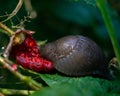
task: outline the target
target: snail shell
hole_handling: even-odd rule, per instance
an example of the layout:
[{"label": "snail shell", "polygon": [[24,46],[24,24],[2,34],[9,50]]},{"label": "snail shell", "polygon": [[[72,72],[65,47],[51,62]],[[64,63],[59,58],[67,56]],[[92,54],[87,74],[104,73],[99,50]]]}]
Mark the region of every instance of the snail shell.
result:
[{"label": "snail shell", "polygon": [[105,57],[102,51],[96,43],[88,38],[83,36],[78,35],[74,36],[70,35],[72,36],[67,36],[59,39],[51,43],[48,43],[44,45],[40,46],[40,52],[41,56],[42,56],[47,59],[52,61],[54,65],[55,68],[60,72],[70,76],[76,76],[93,75],[100,76],[105,78],[108,79],[112,78],[112,77],[108,68],[108,64],[106,62]]}]

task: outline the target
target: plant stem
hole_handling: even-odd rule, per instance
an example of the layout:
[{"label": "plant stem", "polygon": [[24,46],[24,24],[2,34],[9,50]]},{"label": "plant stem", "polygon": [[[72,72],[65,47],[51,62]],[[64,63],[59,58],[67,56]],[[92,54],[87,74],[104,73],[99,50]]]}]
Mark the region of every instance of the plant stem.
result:
[{"label": "plant stem", "polygon": [[7,21],[17,14],[17,13],[20,9],[23,3],[23,0],[19,0],[19,1],[16,7],[12,12],[13,13],[8,14],[8,18],[3,21],[2,22],[2,23]]},{"label": "plant stem", "polygon": [[109,35],[112,43],[115,54],[118,60],[119,65],[120,67],[120,47],[116,37],[115,32],[111,19],[110,15],[107,9],[105,0],[96,0],[97,6],[101,12],[102,15],[107,28],[108,32]]},{"label": "plant stem", "polygon": [[5,25],[1,23],[0,22],[0,27],[5,30],[8,34],[9,35],[11,36],[16,33],[10,29]]},{"label": "plant stem", "polygon": [[[9,63],[12,63],[10,61],[7,60],[7,61],[4,58],[0,56],[0,64],[2,64],[5,68],[7,68],[11,73],[13,73],[15,76],[18,77],[21,81],[25,82],[31,88],[35,90],[37,90],[39,89],[42,88],[42,84],[39,83],[33,80],[33,79],[27,76],[25,76],[21,74],[19,72],[13,69],[10,65]],[[9,62],[9,63],[8,63]]]},{"label": "plant stem", "polygon": [[10,89],[4,88],[0,88],[0,92],[5,95],[1,95],[0,93],[0,96],[17,96],[15,95],[19,96],[17,95],[22,96],[28,96],[29,95],[28,92],[29,91],[30,95],[31,94],[36,91],[30,90],[23,90]]}]

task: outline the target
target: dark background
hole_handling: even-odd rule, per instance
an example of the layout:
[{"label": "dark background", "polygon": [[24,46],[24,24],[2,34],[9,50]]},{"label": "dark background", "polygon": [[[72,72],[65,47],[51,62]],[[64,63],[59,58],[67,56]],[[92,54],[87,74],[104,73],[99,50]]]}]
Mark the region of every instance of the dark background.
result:
[{"label": "dark background", "polygon": [[[44,40],[48,40],[48,42],[53,41],[61,37],[68,35],[83,35],[88,37],[95,41],[102,49],[104,52],[106,56],[108,61],[113,57],[114,57],[114,54],[110,39],[107,31],[102,17],[100,12],[96,6],[89,4],[85,4],[87,3],[83,1],[85,0],[76,0],[78,1],[72,0],[31,0],[32,7],[33,9],[31,10],[37,13],[36,17],[32,19],[29,19],[27,20],[31,22],[25,22],[24,25],[25,28],[31,30],[35,31],[37,32],[33,35],[36,40],[39,41]],[[5,0],[0,0],[0,16],[11,13],[14,9],[16,6],[18,2],[17,0],[9,0],[3,1]],[[108,6],[109,12],[112,18],[112,21],[114,25],[117,37],[118,38],[120,38],[120,34],[119,30],[120,26],[120,18],[118,12],[109,4]],[[12,18],[11,20],[14,25],[15,25],[19,24],[21,19],[24,19],[25,16],[28,16],[25,5],[23,4],[22,8],[20,10],[17,14],[17,15]],[[0,39],[4,42],[0,42],[1,47],[6,45],[8,40],[6,36],[4,37],[2,33],[0,33]],[[10,28],[12,27],[10,20],[4,23]],[[7,17],[2,17],[1,19],[0,17],[0,21],[4,20]]]}]

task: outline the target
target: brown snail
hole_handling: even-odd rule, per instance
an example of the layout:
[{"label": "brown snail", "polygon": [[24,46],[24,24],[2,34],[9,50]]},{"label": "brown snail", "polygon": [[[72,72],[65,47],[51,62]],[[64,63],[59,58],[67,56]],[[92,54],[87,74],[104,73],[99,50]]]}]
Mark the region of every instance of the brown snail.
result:
[{"label": "brown snail", "polygon": [[59,39],[51,43],[48,43],[44,45],[40,46],[39,51],[41,55],[42,56],[47,59],[52,61],[54,65],[55,68],[60,72],[70,76],[80,76],[91,75],[99,77],[99,76],[107,79],[111,79],[112,78],[112,74],[111,74],[109,69],[108,68],[108,63],[107,65],[105,57],[102,51],[96,43],[88,38],[83,36],[78,35],[74,36],[70,35],[72,36],[67,36]]}]

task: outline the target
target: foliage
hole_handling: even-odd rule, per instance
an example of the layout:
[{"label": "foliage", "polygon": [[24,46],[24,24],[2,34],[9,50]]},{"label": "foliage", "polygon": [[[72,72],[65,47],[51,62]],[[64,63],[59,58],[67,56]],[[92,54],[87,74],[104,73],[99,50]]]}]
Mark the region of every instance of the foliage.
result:
[{"label": "foliage", "polygon": [[[55,40],[60,37],[67,35],[71,35],[71,34],[75,35],[77,34],[86,36],[92,39],[101,47],[105,54],[107,59],[107,62],[109,62],[111,58],[115,56],[115,52],[114,52],[113,48],[110,37],[110,34],[108,34],[108,30],[105,25],[102,16],[104,13],[101,15],[98,5],[99,0],[31,0],[32,8],[31,10],[28,10],[29,8],[23,5],[17,14],[17,15],[13,17],[9,20],[5,22],[6,25],[13,30],[17,30],[10,25],[16,25],[20,23],[20,22],[24,23],[26,29],[33,30],[37,32],[34,34],[34,38],[40,43],[43,43],[40,41],[47,40],[48,43],[49,42]],[[43,88],[37,91],[32,90],[25,82],[21,81],[15,76],[6,69],[0,64],[0,93],[6,94],[7,95],[8,94],[3,91],[3,89],[9,90],[7,89],[19,90],[17,91],[23,90],[27,91],[31,90],[35,92],[29,96],[102,96],[119,96],[120,94],[120,73],[117,69],[113,70],[115,74],[115,80],[111,81],[106,80],[98,78],[90,77],[91,76],[79,77],[68,77],[58,73],[58,72],[47,74],[35,73],[25,69],[19,67],[18,71],[26,76],[30,77],[34,80],[43,85]],[[105,4],[105,9],[107,9],[112,20],[108,20],[107,24],[111,22],[115,30],[115,34],[117,35],[117,40],[115,41],[120,41],[120,31],[119,33],[120,20],[119,9],[116,8],[116,9],[111,6],[109,2],[106,3],[108,4]],[[3,0],[0,0],[0,21],[2,21],[6,18],[7,14],[11,13],[15,7],[18,2],[17,0],[15,2],[14,0],[3,2]],[[4,48],[8,45],[9,37],[4,30],[0,28],[0,55],[4,52]],[[37,17],[33,19],[28,18],[27,19],[28,14],[27,14],[26,10],[32,12],[36,13]],[[13,91],[12,95],[17,95]],[[23,22],[25,18],[27,22]],[[105,0],[107,1],[111,1],[112,0]],[[30,22],[27,21],[30,19]],[[5,17],[2,15],[6,15]]]},{"label": "foliage", "polygon": [[88,77],[75,78],[69,77],[61,76],[57,74],[52,75],[46,74],[40,74],[40,76],[50,87],[43,88],[42,90],[38,91],[31,95],[32,96],[39,96],[39,93],[42,96],[50,96],[48,95],[55,96],[64,96],[62,95],[69,96],[81,96],[79,95],[86,96],[111,96],[115,95],[115,96],[119,95],[119,91],[120,89],[119,84],[120,84],[119,80],[116,79],[115,81],[109,81],[97,78],[93,78],[88,76]]}]

